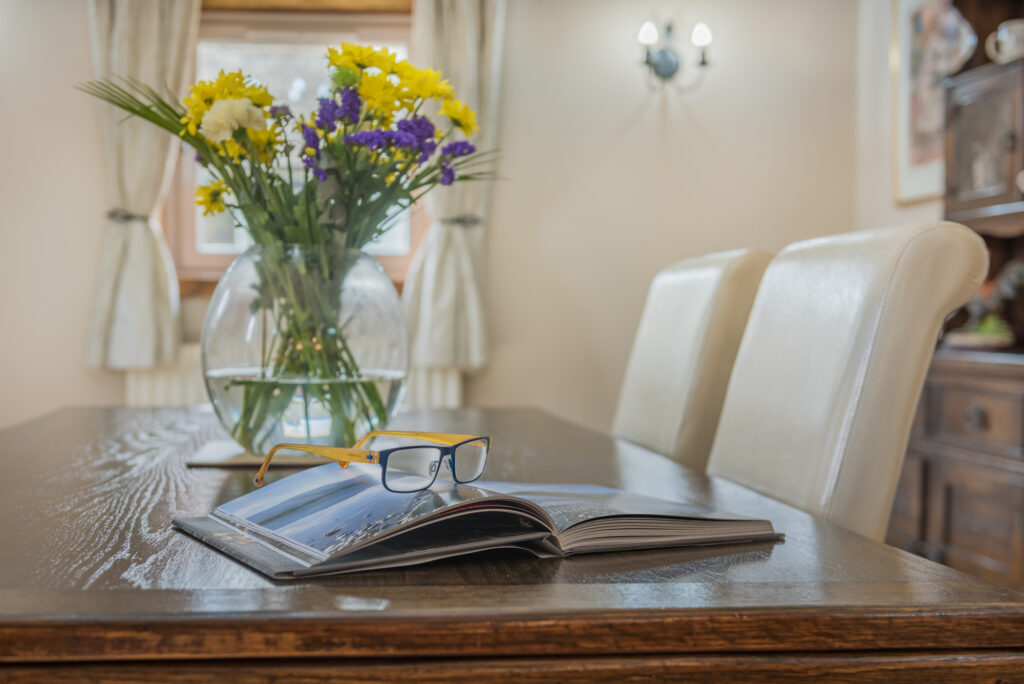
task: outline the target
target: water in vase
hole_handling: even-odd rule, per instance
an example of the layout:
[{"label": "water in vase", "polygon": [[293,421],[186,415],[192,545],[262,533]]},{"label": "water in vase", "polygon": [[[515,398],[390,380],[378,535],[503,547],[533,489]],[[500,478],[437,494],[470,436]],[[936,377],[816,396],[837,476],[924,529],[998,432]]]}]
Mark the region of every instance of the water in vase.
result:
[{"label": "water in vase", "polygon": [[[206,377],[214,407],[223,423],[231,426],[232,437],[254,452],[264,453],[275,444],[283,442],[347,446],[380,423],[379,415],[389,416],[396,408],[404,390],[405,374],[400,372],[364,369],[359,379],[343,377],[312,381],[308,378],[278,378],[266,377],[262,368],[228,368],[207,372]],[[378,396],[382,405],[374,408]]]}]

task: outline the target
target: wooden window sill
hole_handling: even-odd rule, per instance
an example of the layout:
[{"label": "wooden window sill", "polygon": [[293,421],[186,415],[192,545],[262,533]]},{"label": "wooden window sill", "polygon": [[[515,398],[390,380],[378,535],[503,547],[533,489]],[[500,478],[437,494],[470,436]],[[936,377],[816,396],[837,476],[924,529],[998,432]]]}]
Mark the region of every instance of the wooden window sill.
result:
[{"label": "wooden window sill", "polygon": [[346,12],[353,13],[387,13],[410,14],[412,10],[412,0],[202,0],[202,10],[247,11],[320,11]]},{"label": "wooden window sill", "polygon": [[[180,298],[194,298],[211,297],[219,280],[219,276],[210,276],[191,275],[187,277],[179,277],[178,281]],[[395,286],[399,294],[401,294],[404,286],[404,279],[399,279],[392,277],[391,280]]]}]

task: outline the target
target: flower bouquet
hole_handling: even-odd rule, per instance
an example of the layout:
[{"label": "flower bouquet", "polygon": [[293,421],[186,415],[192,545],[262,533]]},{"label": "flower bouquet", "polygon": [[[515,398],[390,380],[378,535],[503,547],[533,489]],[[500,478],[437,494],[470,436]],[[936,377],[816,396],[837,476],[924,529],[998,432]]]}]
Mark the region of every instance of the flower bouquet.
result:
[{"label": "flower bouquet", "polygon": [[[404,324],[397,308],[399,334],[386,343],[395,346],[386,371],[362,367],[359,357],[378,354],[351,303],[375,296],[391,299],[377,306],[378,319],[396,321],[397,295],[378,265],[358,250],[388,230],[398,213],[434,187],[488,176],[489,153],[479,153],[466,138],[477,130],[474,111],[459,101],[440,71],[415,67],[386,50],[346,43],[326,51],[332,91],[305,117],[276,102],[268,90],[239,71],[196,83],[182,103],[132,79],[89,81],[80,89],[182,137],[214,180],[196,190],[196,200],[206,214],[229,211],[255,244],[231,266],[215,292],[204,328],[204,370],[210,395],[221,421],[243,448],[258,454],[279,440],[350,445],[365,431],[382,426],[397,407],[407,366]],[[213,368],[211,345],[238,347],[235,363]],[[218,335],[210,328],[229,318],[223,311],[233,310],[237,336]],[[447,125],[440,131],[425,112],[436,106]],[[372,343],[357,353],[358,338]]]}]

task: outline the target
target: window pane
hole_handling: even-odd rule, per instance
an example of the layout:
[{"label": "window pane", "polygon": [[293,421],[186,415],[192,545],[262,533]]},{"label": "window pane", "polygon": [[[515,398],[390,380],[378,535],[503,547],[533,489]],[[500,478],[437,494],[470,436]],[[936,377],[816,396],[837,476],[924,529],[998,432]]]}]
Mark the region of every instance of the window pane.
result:
[{"label": "window pane", "polygon": [[[252,240],[244,228],[237,226],[233,215],[226,211],[221,213],[204,216],[202,207],[194,205],[196,232],[196,250],[201,254],[233,254],[240,253],[252,244]],[[196,163],[196,182],[200,185],[211,182],[214,177],[204,168]]]},{"label": "window pane", "polygon": [[[197,49],[197,80],[214,80],[220,70],[229,71],[241,70],[267,87],[279,103],[286,103],[296,112],[309,112],[315,110],[317,99],[331,92],[325,57],[326,49],[324,43],[285,43],[200,40]],[[244,229],[234,227],[234,219],[227,213],[203,217],[201,208],[196,209],[196,245],[198,253],[240,253],[252,243]],[[366,247],[366,251],[377,254],[400,255],[410,252],[410,228],[409,211],[404,211],[388,233]],[[303,178],[303,168],[296,149],[291,165],[296,178]],[[407,46],[399,44],[387,44],[388,48],[401,59],[407,59]],[[197,184],[209,183],[211,176],[197,164],[196,174]]]}]

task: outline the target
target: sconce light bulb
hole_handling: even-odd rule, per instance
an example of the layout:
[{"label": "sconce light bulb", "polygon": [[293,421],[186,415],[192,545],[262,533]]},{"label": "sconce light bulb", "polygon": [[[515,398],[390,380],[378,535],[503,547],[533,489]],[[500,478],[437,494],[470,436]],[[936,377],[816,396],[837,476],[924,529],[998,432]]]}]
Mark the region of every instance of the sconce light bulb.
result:
[{"label": "sconce light bulb", "polygon": [[658,42],[658,31],[656,26],[652,21],[648,20],[641,25],[637,38],[638,42],[642,45],[647,46],[652,46]]},{"label": "sconce light bulb", "polygon": [[706,48],[712,43],[712,34],[707,24],[700,22],[694,26],[691,36],[691,41],[694,46],[701,48]]}]

